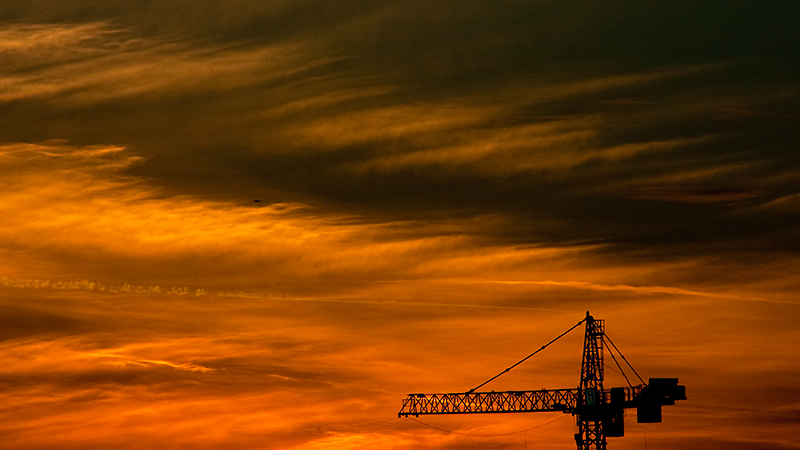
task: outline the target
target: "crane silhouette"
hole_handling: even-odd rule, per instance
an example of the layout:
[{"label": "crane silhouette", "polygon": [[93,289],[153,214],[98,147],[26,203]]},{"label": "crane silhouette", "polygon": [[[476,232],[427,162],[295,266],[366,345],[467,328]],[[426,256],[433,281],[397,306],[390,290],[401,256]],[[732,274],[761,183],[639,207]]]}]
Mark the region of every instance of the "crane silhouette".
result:
[{"label": "crane silhouette", "polygon": [[[685,386],[678,385],[678,378],[650,378],[646,384],[622,354],[605,334],[603,320],[593,318],[587,310],[585,318],[559,336],[507,369],[478,386],[464,393],[436,394],[408,394],[397,417],[449,414],[502,413],[525,412],[560,412],[576,416],[578,431],[574,436],[578,450],[606,450],[607,437],[624,437],[624,409],[637,408],[637,423],[661,423],[661,406],[674,405],[676,400],[686,400]],[[585,322],[585,335],[579,388],[530,391],[474,392],[512,369],[576,328]],[[607,349],[628,383],[627,387],[604,388],[604,351],[606,340],[611,346]],[[611,350],[612,346],[636,376],[642,384],[635,385],[631,384]]]}]

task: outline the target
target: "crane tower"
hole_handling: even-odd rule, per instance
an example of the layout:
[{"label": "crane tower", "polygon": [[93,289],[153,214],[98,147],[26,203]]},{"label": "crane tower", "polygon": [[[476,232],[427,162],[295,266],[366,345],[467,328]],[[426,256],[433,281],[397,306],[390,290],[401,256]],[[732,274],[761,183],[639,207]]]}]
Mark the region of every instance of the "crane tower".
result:
[{"label": "crane tower", "polygon": [[[661,406],[674,405],[675,400],[686,400],[685,386],[678,385],[678,378],[650,378],[647,384],[639,377],[641,384],[634,385],[629,382],[627,387],[604,388],[604,346],[608,342],[626,363],[627,360],[605,334],[603,320],[593,318],[587,310],[586,317],[574,326],[533,353],[477,387],[464,393],[436,394],[409,394],[404,400],[398,417],[447,414],[501,413],[524,412],[562,412],[576,417],[578,432],[574,435],[578,450],[606,450],[607,437],[624,437],[624,409],[637,408],[637,423],[652,423],[661,422]],[[585,334],[580,381],[578,389],[559,389],[531,391],[479,392],[475,391],[534,355],[577,327],[585,322]],[[613,353],[609,351],[615,362],[628,380]],[[631,370],[639,376],[628,362]]]}]

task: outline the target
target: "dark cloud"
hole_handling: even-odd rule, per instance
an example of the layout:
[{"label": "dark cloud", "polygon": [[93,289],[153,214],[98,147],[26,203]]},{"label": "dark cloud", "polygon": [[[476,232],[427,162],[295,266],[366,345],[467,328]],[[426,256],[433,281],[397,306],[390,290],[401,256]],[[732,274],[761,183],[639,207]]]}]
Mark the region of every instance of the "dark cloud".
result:
[{"label": "dark cloud", "polygon": [[[192,4],[150,2],[133,6],[124,2],[39,8],[6,6],[8,19],[21,23],[77,21],[108,24],[83,30],[92,38],[79,38],[70,52],[47,64],[75,66],[77,55],[99,64],[86,65],[75,92],[3,103],[3,113],[17,125],[4,139],[28,143],[56,137],[80,143],[124,145],[147,159],[136,171],[171,191],[227,200],[297,201],[385,221],[499,214],[512,218],[510,228],[486,231],[519,242],[601,242],[635,247],[670,248],[704,252],[710,247],[796,249],[791,219],[771,220],[751,214],[748,207],[793,194],[798,188],[788,175],[797,167],[797,65],[792,63],[799,42],[790,20],[796,7],[792,2],[713,2],[695,6],[671,2],[577,3],[478,3],[400,4],[289,2],[258,6],[243,1],[223,7],[211,1]],[[465,115],[464,107],[488,109],[473,121],[436,124],[431,128],[389,130],[408,117],[385,114],[409,106],[420,122],[440,114]],[[499,149],[465,160],[445,154],[429,162],[392,166],[382,170],[350,170],[389,157],[399,159],[456,148],[465,155],[484,144]],[[586,135],[545,147],[530,134],[509,145],[504,135],[547,123]],[[138,59],[156,72],[147,84],[113,75]],[[570,166],[536,164],[557,154],[574,155]],[[105,98],[77,100],[82,90],[110,89]],[[626,146],[669,144],[662,149],[625,152]],[[308,140],[309,126],[322,126],[322,140]],[[332,126],[357,140],[335,142]],[[722,192],[740,193],[736,202],[720,201]],[[296,45],[277,53],[264,53],[263,48]],[[250,61],[233,70],[224,69],[234,61]],[[206,75],[196,67],[219,66]],[[780,241],[764,241],[765,229]],[[721,230],[697,236],[697,229]]]},{"label": "dark cloud", "polygon": [[11,304],[0,304],[0,341],[38,337],[45,335],[66,335],[86,332],[92,328],[82,320],[70,317],[62,316],[35,308],[31,308],[14,305],[11,301],[5,300]]}]

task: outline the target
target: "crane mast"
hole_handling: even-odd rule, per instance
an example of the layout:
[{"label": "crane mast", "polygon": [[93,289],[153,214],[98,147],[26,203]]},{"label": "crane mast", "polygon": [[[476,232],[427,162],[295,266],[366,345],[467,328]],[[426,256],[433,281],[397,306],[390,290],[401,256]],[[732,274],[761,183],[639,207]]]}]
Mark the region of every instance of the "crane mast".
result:
[{"label": "crane mast", "polygon": [[578,433],[574,436],[580,450],[589,450],[593,448],[600,450],[605,450],[606,446],[605,435],[603,431],[603,419],[600,415],[593,413],[596,406],[602,403],[600,396],[604,394],[603,383],[604,379],[603,362],[603,349],[604,321],[595,319],[587,312],[583,355],[580,384],[580,392],[583,396],[578,411]]},{"label": "crane mast", "polygon": [[[576,416],[578,432],[574,435],[578,450],[606,450],[608,437],[624,437],[624,409],[637,407],[637,422],[642,423],[661,422],[661,406],[673,405],[676,400],[686,400],[685,387],[678,385],[678,378],[649,378],[649,383],[604,389],[604,348],[605,336],[603,320],[593,318],[588,312],[582,322],[586,323],[580,382],[578,388],[564,389],[494,392],[475,392],[440,394],[408,394],[397,417],[445,414],[506,413],[535,412],[560,412]],[[499,374],[507,372],[517,364]],[[537,351],[544,349],[548,344]]]}]

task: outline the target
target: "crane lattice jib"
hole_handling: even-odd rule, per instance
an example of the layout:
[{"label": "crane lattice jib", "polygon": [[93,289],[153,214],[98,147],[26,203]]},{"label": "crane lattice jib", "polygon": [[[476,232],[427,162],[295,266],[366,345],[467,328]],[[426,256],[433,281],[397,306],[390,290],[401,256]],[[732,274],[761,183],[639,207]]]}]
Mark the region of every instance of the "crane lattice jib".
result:
[{"label": "crane lattice jib", "polygon": [[411,394],[403,402],[403,407],[398,416],[437,414],[501,413],[518,412],[561,411],[568,412],[574,411],[578,404],[579,391],[575,389],[560,389],[558,390],[521,391],[465,393],[431,394]]}]

